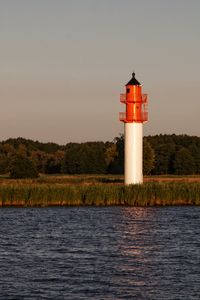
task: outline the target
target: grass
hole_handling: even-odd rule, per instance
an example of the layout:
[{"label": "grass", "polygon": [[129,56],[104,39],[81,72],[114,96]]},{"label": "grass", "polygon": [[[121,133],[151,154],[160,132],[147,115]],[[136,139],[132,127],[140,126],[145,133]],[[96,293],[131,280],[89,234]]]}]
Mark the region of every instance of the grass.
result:
[{"label": "grass", "polygon": [[146,182],[142,185],[135,185],[125,186],[122,184],[123,180],[123,176],[110,176],[102,175],[84,176],[45,176],[32,180],[12,180],[4,178],[0,178],[0,206],[4,207],[13,206],[25,207],[42,206],[84,206],[89,205],[96,206],[119,205],[139,206],[170,205],[200,205],[200,182],[175,181],[150,181]]}]

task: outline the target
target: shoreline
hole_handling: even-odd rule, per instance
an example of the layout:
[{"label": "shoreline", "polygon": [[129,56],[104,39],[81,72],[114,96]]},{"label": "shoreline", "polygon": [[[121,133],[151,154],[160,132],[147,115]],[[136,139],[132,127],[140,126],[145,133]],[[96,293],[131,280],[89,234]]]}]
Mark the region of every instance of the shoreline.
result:
[{"label": "shoreline", "polygon": [[62,177],[49,176],[42,178],[42,177],[35,180],[26,179],[22,180],[0,180],[0,207],[35,207],[64,206],[141,206],[145,207],[150,206],[163,206],[196,205],[200,205],[200,177],[196,177],[197,180],[185,180],[181,177],[177,180],[156,180],[153,178],[144,181],[143,185],[135,185],[125,186],[122,182],[122,177],[116,176],[96,176],[86,177],[74,176]]}]

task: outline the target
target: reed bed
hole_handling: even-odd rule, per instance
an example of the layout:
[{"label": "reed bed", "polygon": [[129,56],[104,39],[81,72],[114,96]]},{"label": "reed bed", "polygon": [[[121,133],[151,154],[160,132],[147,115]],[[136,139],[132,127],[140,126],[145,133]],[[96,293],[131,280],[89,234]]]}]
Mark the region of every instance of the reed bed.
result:
[{"label": "reed bed", "polygon": [[200,205],[200,182],[147,182],[141,185],[134,185],[126,186],[118,184],[113,184],[91,183],[90,185],[80,184],[76,184],[66,185],[68,184],[25,183],[21,182],[20,184],[0,184],[0,207],[6,207],[10,206],[29,207],[62,206],[103,206],[116,205],[139,206],[152,206],[157,205],[161,206],[170,205]]},{"label": "reed bed", "polygon": [[123,183],[123,176],[121,175],[93,175],[43,175],[41,174],[38,178],[32,179],[10,179],[9,176],[0,176],[0,185],[3,184],[32,184],[61,184],[76,185],[84,184],[105,183]]}]

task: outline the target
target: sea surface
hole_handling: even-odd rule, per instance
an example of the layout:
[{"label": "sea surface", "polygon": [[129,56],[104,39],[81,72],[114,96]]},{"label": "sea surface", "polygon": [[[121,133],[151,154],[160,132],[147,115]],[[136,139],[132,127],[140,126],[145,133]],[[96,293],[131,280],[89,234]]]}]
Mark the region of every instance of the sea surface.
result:
[{"label": "sea surface", "polygon": [[63,207],[61,208],[6,208],[0,209],[0,300],[41,299],[68,299],[72,300],[91,299],[95,300],[118,299],[200,299],[200,207],[170,207],[158,208],[108,207]]}]

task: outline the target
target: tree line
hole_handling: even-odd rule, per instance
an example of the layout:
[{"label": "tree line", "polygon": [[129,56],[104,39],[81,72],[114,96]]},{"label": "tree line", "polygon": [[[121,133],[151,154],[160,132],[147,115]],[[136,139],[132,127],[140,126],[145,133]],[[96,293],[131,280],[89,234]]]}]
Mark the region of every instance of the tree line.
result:
[{"label": "tree line", "polygon": [[[113,174],[122,174],[124,170],[124,136],[120,135],[111,142],[97,142],[69,143],[65,145],[59,145],[55,143],[43,143],[27,139],[21,138],[10,139],[0,142],[0,174],[5,174],[9,173],[11,177],[15,178],[24,177],[36,177],[38,173],[51,174],[104,174],[108,173]],[[143,164],[143,170],[145,175],[151,174],[155,175],[160,174],[175,174],[179,175],[200,174],[200,137],[184,135],[161,135],[157,135],[144,137],[143,142],[143,151],[144,155]]]}]

